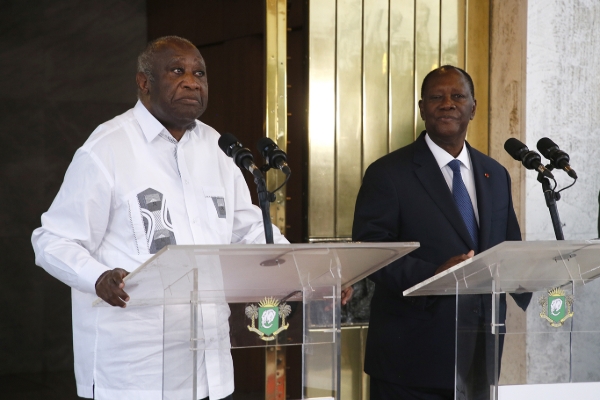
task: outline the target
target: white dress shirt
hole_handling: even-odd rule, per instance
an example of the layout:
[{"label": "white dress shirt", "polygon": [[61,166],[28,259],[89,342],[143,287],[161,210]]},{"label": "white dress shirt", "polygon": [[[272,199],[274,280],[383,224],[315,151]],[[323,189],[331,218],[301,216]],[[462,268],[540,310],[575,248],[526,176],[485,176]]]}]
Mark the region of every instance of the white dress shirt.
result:
[{"label": "white dress shirt", "polygon": [[[461,175],[472,203],[477,223],[479,226],[479,217],[478,212],[476,190],[475,186],[473,170],[469,153],[465,144],[460,153],[456,159],[460,161]],[[453,172],[448,163],[455,159],[455,158],[432,141],[428,134],[425,135],[425,140],[429,148],[433,154],[438,164],[451,192],[452,192]]]},{"label": "white dress shirt", "polygon": [[[72,287],[73,336],[78,396],[91,398],[95,392],[96,399],[162,399],[163,307],[91,307],[95,297],[95,282],[104,271],[119,267],[131,272],[167,244],[265,243],[261,210],[251,203],[248,187],[239,169],[218,147],[219,133],[199,121],[177,142],[139,101],[134,108],[99,126],[75,155],[58,194],[48,211],[42,215],[42,226],[34,231],[32,238],[37,263],[53,276]],[[199,397],[223,398],[233,392],[233,367],[229,349],[207,350],[201,360],[206,360],[199,373]],[[218,328],[205,326],[206,330],[218,331],[225,346],[229,344],[227,311],[216,318]],[[275,226],[274,237],[276,243],[288,243]],[[189,318],[189,309],[183,318]]]}]

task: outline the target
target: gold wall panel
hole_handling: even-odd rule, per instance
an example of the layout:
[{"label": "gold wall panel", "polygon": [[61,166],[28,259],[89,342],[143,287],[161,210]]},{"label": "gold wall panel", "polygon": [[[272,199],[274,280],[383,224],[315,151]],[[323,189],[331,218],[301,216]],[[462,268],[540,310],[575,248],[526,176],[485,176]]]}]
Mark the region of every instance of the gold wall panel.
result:
[{"label": "gold wall panel", "polygon": [[442,0],[441,5],[440,32],[440,65],[453,65],[464,69],[465,63],[465,0]]},{"label": "gold wall panel", "polygon": [[389,150],[393,151],[410,143],[414,140],[415,120],[415,107],[416,109],[414,90],[415,86],[414,67],[415,44],[414,37],[414,21],[415,7],[413,1],[399,0],[390,0],[389,51],[389,124]]},{"label": "gold wall panel", "polygon": [[[415,5],[415,78],[416,76],[415,104],[420,98],[420,88],[424,77],[433,69],[439,67],[440,57],[440,0],[416,0]],[[418,108],[416,108],[416,115],[415,138],[425,129],[424,124],[419,114]]]},{"label": "gold wall panel", "polygon": [[368,325],[354,325],[341,328],[341,378],[340,399],[349,400],[367,399],[369,391],[369,383],[368,376],[363,373],[364,363],[363,363],[366,345],[366,340],[368,329]]},{"label": "gold wall panel", "polygon": [[286,346],[279,346],[273,345],[264,348],[265,352],[265,400],[277,400],[286,398],[286,379],[287,361]]},{"label": "gold wall panel", "polygon": [[362,156],[362,31],[363,23],[362,0],[337,0],[337,38],[336,61],[337,70],[336,79],[336,181],[335,202],[336,206],[335,219],[335,237],[351,237],[354,208],[354,203],[346,199],[355,199],[361,184],[362,170],[360,161]]},{"label": "gold wall panel", "polygon": [[355,200],[364,171],[376,159],[413,141],[424,128],[417,106],[422,80],[429,71],[443,64],[451,64],[466,69],[474,79],[478,104],[477,114],[469,129],[468,141],[482,152],[487,152],[488,142],[489,0],[309,0],[309,189],[308,232],[310,240],[350,237]]},{"label": "gold wall panel", "polygon": [[375,160],[388,153],[388,73],[389,7],[388,0],[364,0],[363,5],[363,118],[363,170]]},{"label": "gold wall panel", "polygon": [[309,237],[335,237],[335,231],[335,115],[335,96],[336,4],[336,0],[311,0],[309,6],[309,86],[308,137],[309,141],[308,190],[309,197],[308,202]]},{"label": "gold wall panel", "polygon": [[[287,5],[285,0],[266,0],[266,113],[265,124],[266,136],[270,138],[285,152],[287,147],[287,97],[286,76],[287,48]],[[286,190],[285,186],[276,193],[276,201],[271,204],[270,213],[272,222],[285,234],[286,221],[285,216]],[[284,182],[284,175],[278,171],[273,170],[267,174],[267,189],[272,192]]]},{"label": "gold wall panel", "polygon": [[[477,105],[476,116],[469,126],[467,139],[472,146],[485,154],[489,154],[489,71],[490,67],[489,52],[490,31],[489,28],[490,4],[489,0],[467,0],[467,22],[466,27],[467,35],[466,39],[467,43],[466,63],[465,68],[471,76],[474,82]],[[482,20],[489,23],[481,23]]]}]

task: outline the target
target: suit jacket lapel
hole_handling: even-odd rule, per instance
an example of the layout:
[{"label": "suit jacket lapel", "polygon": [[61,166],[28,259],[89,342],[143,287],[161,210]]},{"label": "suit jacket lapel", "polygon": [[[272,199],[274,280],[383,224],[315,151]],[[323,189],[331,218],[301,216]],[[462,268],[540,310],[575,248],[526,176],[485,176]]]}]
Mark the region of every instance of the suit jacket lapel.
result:
[{"label": "suit jacket lapel", "polygon": [[486,178],[485,160],[484,156],[478,152],[472,151],[471,147],[467,144],[472,163],[477,196],[477,203],[479,218],[479,247],[481,252],[489,248],[489,241],[491,233],[491,224],[493,203],[492,186],[493,180],[489,178],[489,174]]},{"label": "suit jacket lapel", "polygon": [[469,248],[473,249],[474,245],[463,219],[458,209],[442,173],[424,138],[422,133],[415,143],[415,149],[414,162],[418,165],[415,172],[422,185],[445,216]]}]

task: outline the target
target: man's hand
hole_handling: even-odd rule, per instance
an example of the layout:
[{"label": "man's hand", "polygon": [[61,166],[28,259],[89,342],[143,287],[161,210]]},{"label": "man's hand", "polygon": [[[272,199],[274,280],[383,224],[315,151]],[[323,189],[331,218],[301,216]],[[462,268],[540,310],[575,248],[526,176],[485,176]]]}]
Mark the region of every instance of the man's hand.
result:
[{"label": "man's hand", "polygon": [[98,279],[95,285],[97,295],[110,305],[125,308],[126,306],[126,302],[129,301],[129,297],[123,289],[125,285],[122,279],[130,273],[120,268],[115,268],[115,269],[104,272]]},{"label": "man's hand", "polygon": [[451,258],[439,267],[438,268],[435,272],[435,274],[438,274],[460,263],[461,262],[473,257],[474,255],[474,251],[472,250],[465,254],[455,256]]},{"label": "man's hand", "polygon": [[341,305],[345,305],[351,298],[353,294],[353,290],[352,286],[350,286],[342,290],[341,295]]}]

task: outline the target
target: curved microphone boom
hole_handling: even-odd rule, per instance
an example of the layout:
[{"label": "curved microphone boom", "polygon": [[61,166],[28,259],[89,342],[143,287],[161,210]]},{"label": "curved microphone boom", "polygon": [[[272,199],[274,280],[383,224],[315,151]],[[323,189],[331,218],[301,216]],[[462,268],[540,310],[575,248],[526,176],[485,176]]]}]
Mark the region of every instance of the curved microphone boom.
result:
[{"label": "curved microphone boom", "polygon": [[259,140],[257,144],[257,148],[265,160],[269,167],[274,168],[280,169],[284,174],[289,176],[292,173],[287,163],[287,157],[286,153],[279,148],[269,137],[264,137]]},{"label": "curved microphone boom", "polygon": [[509,138],[504,145],[505,150],[516,160],[521,162],[528,169],[535,170],[547,177],[554,179],[553,175],[549,170],[545,168],[541,161],[541,156],[537,152],[529,150],[525,144],[514,138]]},{"label": "curved microphone boom", "polygon": [[573,170],[569,164],[570,158],[568,154],[560,149],[557,144],[550,139],[545,137],[538,141],[537,148],[544,157],[550,160],[553,167],[557,169],[562,169],[567,172],[570,177],[577,180],[577,173]]}]

